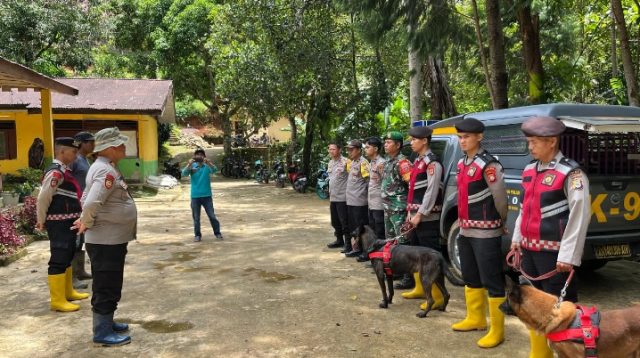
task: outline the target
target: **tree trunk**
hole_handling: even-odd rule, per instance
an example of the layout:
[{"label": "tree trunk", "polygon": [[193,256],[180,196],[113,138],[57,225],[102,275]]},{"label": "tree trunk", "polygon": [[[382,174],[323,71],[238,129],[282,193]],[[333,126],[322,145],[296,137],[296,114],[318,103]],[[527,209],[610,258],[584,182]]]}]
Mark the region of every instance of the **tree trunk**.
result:
[{"label": "tree trunk", "polygon": [[492,106],[495,110],[497,107],[496,101],[491,82],[491,77],[486,56],[485,51],[484,43],[483,42],[480,23],[477,4],[476,0],[472,0],[473,16],[477,43],[482,66],[485,78],[485,83],[492,102]]},{"label": "tree trunk", "polygon": [[230,156],[232,152],[231,141],[231,131],[232,133],[230,117],[225,113],[220,113],[216,111],[218,113],[212,113],[213,117],[219,116],[222,125],[223,133],[223,144],[224,154],[226,157]]},{"label": "tree trunk", "polygon": [[305,140],[303,148],[302,159],[303,171],[308,178],[310,178],[311,160],[311,152],[313,145],[315,126],[317,114],[316,107],[317,103],[315,90],[311,96],[309,108],[306,118],[305,131]]},{"label": "tree trunk", "polygon": [[618,70],[617,47],[617,41],[615,16],[612,11],[611,16],[611,27],[610,32],[611,46],[610,50],[611,54],[612,76],[612,78],[617,78],[619,74]]},{"label": "tree trunk", "polygon": [[409,81],[410,103],[410,118],[411,122],[414,122],[422,120],[422,101],[421,97],[422,89],[422,83],[421,64],[419,58],[418,52],[410,49],[409,52],[409,73],[410,77]]},{"label": "tree trunk", "polygon": [[544,72],[541,55],[539,30],[539,18],[538,14],[533,14],[529,4],[524,4],[516,11],[523,43],[523,56],[528,78],[528,82],[529,94],[528,99],[531,104],[538,104],[546,102],[546,95],[544,89]]},{"label": "tree trunk", "polygon": [[293,114],[288,117],[291,129],[290,141],[289,146],[287,150],[286,159],[287,163],[288,163],[292,162],[293,158],[293,154],[295,153],[295,149],[297,144],[297,128],[295,118],[297,117]]},{"label": "tree trunk", "polygon": [[621,54],[623,65],[625,80],[626,82],[629,105],[638,107],[640,104],[640,99],[638,95],[638,85],[629,45],[629,41],[621,0],[611,0],[611,6],[619,33]]},{"label": "tree trunk", "polygon": [[357,80],[357,67],[356,56],[357,52],[355,30],[354,31],[355,22],[354,15],[352,12],[351,15],[351,61],[353,81],[354,91],[356,98],[358,98],[360,94],[358,85]]},{"label": "tree trunk", "polygon": [[457,113],[451,91],[448,85],[448,81],[446,77],[446,73],[441,59],[429,56],[423,67],[425,92],[428,92],[431,100],[431,119],[438,119],[438,120],[456,115]]},{"label": "tree trunk", "polygon": [[500,10],[499,0],[486,0],[485,5],[485,10],[487,14],[487,18],[488,36],[490,59],[492,71],[492,85],[496,103],[496,108],[508,108],[508,77],[506,67],[504,44],[504,38]]}]

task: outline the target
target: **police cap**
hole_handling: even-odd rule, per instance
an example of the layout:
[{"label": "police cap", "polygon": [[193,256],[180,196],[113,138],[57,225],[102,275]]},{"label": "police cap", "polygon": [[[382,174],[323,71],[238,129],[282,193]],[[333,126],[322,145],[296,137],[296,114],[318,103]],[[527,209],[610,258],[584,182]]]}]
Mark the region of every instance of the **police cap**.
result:
[{"label": "police cap", "polygon": [[84,131],[77,133],[74,137],[75,141],[81,142],[94,141],[95,139],[94,135],[89,132]]},{"label": "police cap", "polygon": [[458,133],[483,133],[485,128],[484,124],[479,120],[473,118],[469,118],[461,121],[455,124],[455,127]]},{"label": "police cap", "polygon": [[55,145],[64,146],[78,149],[79,148],[79,144],[74,138],[68,137],[59,137],[55,139]]},{"label": "police cap", "polygon": [[425,126],[422,126],[418,127],[413,127],[409,130],[408,135],[414,138],[419,138],[421,139],[426,138],[432,135],[433,130],[430,128]]},{"label": "police cap", "polygon": [[564,124],[559,120],[557,118],[544,116],[538,116],[527,119],[521,126],[521,130],[526,136],[547,137],[553,137],[558,136],[564,132],[566,128]]}]

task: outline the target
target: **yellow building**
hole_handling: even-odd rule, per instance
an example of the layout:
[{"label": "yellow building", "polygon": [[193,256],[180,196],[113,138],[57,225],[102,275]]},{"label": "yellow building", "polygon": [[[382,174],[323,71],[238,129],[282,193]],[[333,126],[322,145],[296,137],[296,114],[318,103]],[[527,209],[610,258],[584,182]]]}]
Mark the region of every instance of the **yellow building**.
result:
[{"label": "yellow building", "polygon": [[[158,123],[175,123],[175,111],[172,81],[166,80],[76,78],[75,78],[61,78],[55,80],[76,89],[80,92],[77,96],[55,93],[51,96],[52,117],[51,128],[45,128],[47,122],[43,120],[42,106],[39,93],[32,90],[0,92],[0,173],[16,173],[18,169],[28,167],[29,149],[38,138],[44,140],[48,131],[52,131],[53,138],[63,136],[72,136],[81,131],[96,132],[103,128],[117,126],[123,134],[129,136],[129,141],[126,145],[127,157],[119,163],[119,169],[126,178],[143,181],[148,175],[156,175],[158,168]],[[45,156],[50,159],[50,155],[45,147]]]}]

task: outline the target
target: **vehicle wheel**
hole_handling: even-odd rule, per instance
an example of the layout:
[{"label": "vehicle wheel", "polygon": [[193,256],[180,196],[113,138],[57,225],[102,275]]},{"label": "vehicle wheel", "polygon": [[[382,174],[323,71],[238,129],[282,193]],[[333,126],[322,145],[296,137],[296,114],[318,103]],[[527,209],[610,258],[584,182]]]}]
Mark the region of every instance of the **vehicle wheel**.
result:
[{"label": "vehicle wheel", "polygon": [[450,261],[451,268],[452,273],[462,280],[462,277],[460,261],[458,245],[459,231],[460,233],[458,220],[456,220],[449,229],[447,239],[447,249]]},{"label": "vehicle wheel", "polygon": [[599,269],[605,266],[608,262],[607,260],[591,260],[583,262],[582,262],[581,266],[576,269],[580,273],[588,273]]}]

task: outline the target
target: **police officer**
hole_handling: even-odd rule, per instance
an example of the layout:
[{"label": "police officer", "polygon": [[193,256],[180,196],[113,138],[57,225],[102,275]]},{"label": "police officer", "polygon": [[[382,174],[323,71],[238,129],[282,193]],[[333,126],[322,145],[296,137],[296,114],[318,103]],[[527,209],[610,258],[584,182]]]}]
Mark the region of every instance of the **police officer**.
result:
[{"label": "police officer", "polygon": [[[347,146],[347,149],[349,157],[346,168],[349,175],[346,187],[346,199],[349,229],[350,234],[354,232],[359,226],[368,224],[368,199],[369,163],[362,155],[362,142],[359,140],[351,140]],[[357,242],[355,247],[351,251],[344,254],[348,257],[356,257],[362,254],[361,245]]]},{"label": "police officer", "polygon": [[95,150],[97,157],[87,173],[87,186],[83,196],[83,209],[81,217],[74,223],[81,233],[85,232],[86,247],[90,258],[93,277],[93,294],[91,302],[93,307],[93,342],[107,346],[130,343],[130,336],[117,334],[128,329],[128,325],[114,322],[113,317],[121,296],[125,260],[128,242],[136,238],[137,210],[123,177],[115,166],[125,155],[125,144],[128,138],[120,134],[118,127],[102,129],[95,136]]},{"label": "police officer", "polygon": [[346,187],[348,178],[348,174],[346,170],[347,159],[341,155],[341,144],[334,142],[328,145],[328,152],[331,158],[328,164],[327,170],[329,178],[330,210],[331,220],[331,224],[334,229],[334,234],[337,239],[333,242],[326,245],[330,248],[343,248],[342,253],[346,253],[352,251],[347,217],[346,196]]},{"label": "police officer", "polygon": [[382,141],[377,137],[370,137],[365,142],[365,154],[369,160],[369,171],[370,175],[368,191],[369,225],[371,226],[379,239],[385,240],[384,212],[381,191],[381,183],[384,167],[386,160],[382,157],[380,153],[382,149]]},{"label": "police officer", "polygon": [[[381,194],[383,201],[386,238],[388,239],[397,237],[399,244],[408,244],[409,240],[403,234],[401,237],[401,228],[406,219],[408,183],[411,175],[411,164],[407,158],[400,152],[403,144],[403,137],[401,133],[396,131],[388,132],[384,139],[384,148],[387,155],[387,159],[384,165],[381,186]],[[409,289],[414,287],[413,279],[412,275],[405,275],[402,281],[393,286],[400,289]]]},{"label": "police officer", "polygon": [[[540,276],[555,269],[559,273],[548,279],[533,282],[534,286],[548,293],[559,296],[571,270],[580,264],[590,217],[589,182],[587,176],[575,161],[565,157],[559,149],[560,136],[565,130],[564,124],[554,117],[533,117],[523,123],[521,129],[526,136],[529,150],[534,160],[525,167],[522,176],[523,192],[521,198],[521,209],[515,224],[511,247],[522,252],[522,270],[532,276]],[[548,346],[544,335],[538,335],[530,331],[531,350],[530,357],[552,357],[553,353]],[[572,280],[566,292],[565,299],[574,302],[578,301],[576,281]]]},{"label": "police officer", "polygon": [[[432,129],[424,127],[414,127],[409,130],[412,150],[418,155],[413,164],[409,185],[407,204],[408,217],[415,228],[411,235],[414,245],[427,247],[440,251],[440,241],[439,226],[440,214],[442,210],[443,190],[442,180],[443,176],[443,167],[437,156],[430,149]],[[413,274],[415,284],[414,291],[402,293],[403,298],[421,298],[426,296],[419,277],[419,272]],[[430,289],[435,300],[432,309],[436,309],[444,304],[444,298],[437,286],[433,285]]]},{"label": "police officer", "polygon": [[[80,187],[81,191],[84,191],[86,184],[86,175],[90,165],[87,156],[93,153],[95,142],[94,134],[84,131],[77,133],[74,137],[75,141],[79,143],[79,149],[75,160],[72,166],[72,175],[76,180]],[[75,255],[72,262],[73,272],[74,288],[87,288],[87,284],[79,282],[79,280],[91,279],[92,276],[85,271],[85,251],[82,250],[84,243],[84,235],[78,235]]]},{"label": "police officer", "polygon": [[52,310],[64,312],[76,311],[80,306],[69,302],[70,301],[89,298],[89,294],[76,292],[72,286],[72,272],[71,263],[75,252],[77,231],[71,229],[75,220],[80,216],[81,210],[80,198],[81,192],[78,184],[71,174],[70,166],[73,162],[76,156],[78,146],[73,138],[61,137],[55,139],[55,157],[50,165],[45,171],[42,184],[42,188],[37,199],[37,218],[36,229],[41,231],[46,228],[49,238],[51,255],[48,265],[48,283],[51,297],[50,306]]},{"label": "police officer", "polygon": [[486,330],[486,313],[487,291],[491,326],[489,332],[477,342],[478,346],[491,349],[504,341],[504,316],[499,307],[505,299],[503,264],[504,257],[501,246],[508,209],[507,196],[502,166],[498,160],[481,147],[485,125],[477,119],[464,119],[455,125],[458,135],[460,147],[465,154],[457,163],[458,213],[458,220],[460,227],[460,234],[458,244],[462,274],[465,282],[465,297],[467,312],[465,319],[452,325],[454,331]]}]

